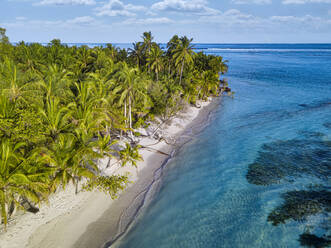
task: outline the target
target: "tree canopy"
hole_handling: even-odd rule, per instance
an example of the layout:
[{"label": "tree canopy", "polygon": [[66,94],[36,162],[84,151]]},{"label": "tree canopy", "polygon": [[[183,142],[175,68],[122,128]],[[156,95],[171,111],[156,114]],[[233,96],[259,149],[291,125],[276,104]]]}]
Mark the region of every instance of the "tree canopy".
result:
[{"label": "tree canopy", "polygon": [[[135,128],[146,126],[157,115],[165,119],[177,113],[184,102],[195,104],[198,99],[204,100],[210,96],[217,96],[223,93],[227,87],[226,81],[220,78],[227,70],[227,62],[218,57],[195,52],[191,38],[174,36],[170,39],[166,49],[162,49],[153,39],[151,32],[145,32],[142,37],[142,41],[137,42],[128,50],[119,48],[109,44],[92,48],[85,46],[68,46],[56,38],[47,45],[21,42],[15,45],[10,43],[4,29],[0,27],[0,205],[1,221],[6,226],[9,218],[16,208],[24,208],[26,202],[33,205],[45,200],[60,187],[65,188],[70,181],[76,185],[84,179],[86,190],[98,189],[107,192],[113,197],[127,184],[127,177],[114,175],[108,177],[102,176],[97,165],[97,160],[106,156],[117,156],[123,165],[130,164],[136,166],[141,157],[136,144],[129,140],[134,140]],[[113,150],[112,146],[124,137],[127,142],[120,151]]]}]

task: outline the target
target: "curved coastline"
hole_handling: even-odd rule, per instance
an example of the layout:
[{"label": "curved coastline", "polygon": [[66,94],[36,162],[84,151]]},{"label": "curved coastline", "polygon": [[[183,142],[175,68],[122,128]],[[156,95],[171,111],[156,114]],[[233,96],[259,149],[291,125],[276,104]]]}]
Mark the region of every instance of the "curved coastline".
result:
[{"label": "curved coastline", "polygon": [[[84,196],[83,201],[77,203],[54,218],[48,219],[44,218],[36,224],[24,223],[32,230],[26,230],[25,236],[15,244],[10,243],[11,237],[7,238],[6,244],[11,244],[7,248],[28,247],[38,248],[39,247],[60,248],[106,247],[121,239],[134,223],[137,218],[153,197],[162,176],[162,169],[172,157],[174,157],[183,145],[191,140],[196,134],[204,129],[209,123],[211,118],[211,114],[220,103],[222,97],[217,97],[208,102],[204,102],[201,108],[190,107],[188,112],[184,113],[180,113],[178,118],[174,119],[175,124],[172,124],[166,127],[171,129],[170,135],[176,137],[176,142],[175,146],[169,145],[164,142],[152,147],[172,155],[168,156],[145,150],[141,152],[145,161],[138,163],[138,169],[131,168],[131,173],[130,180],[134,182],[115,200],[112,200],[107,196],[99,192],[89,192],[89,194]],[[149,138],[148,144],[154,143]],[[72,194],[71,197],[77,197]]]},{"label": "curved coastline", "polygon": [[[102,246],[104,248],[117,247],[122,239],[130,231],[131,227],[135,224],[139,217],[147,207],[159,190],[160,186],[162,182],[162,178],[163,170],[167,165],[176,155],[180,151],[182,147],[193,139],[197,135],[202,131],[210,124],[213,112],[220,103],[221,97],[217,98],[214,98],[213,101],[207,108],[206,112],[200,112],[198,116],[194,119],[192,123],[181,132],[178,137],[184,140],[179,140],[169,156],[165,159],[159,168],[155,170],[152,182],[148,186],[141,194],[143,194],[143,198],[140,205],[133,209],[134,213],[123,230],[121,228],[121,222],[124,215],[126,211],[130,211],[130,207],[135,206],[134,201],[136,200],[135,198],[128,207],[124,209],[121,217],[118,224],[118,233],[114,236]],[[139,194],[135,197],[138,198]]]}]

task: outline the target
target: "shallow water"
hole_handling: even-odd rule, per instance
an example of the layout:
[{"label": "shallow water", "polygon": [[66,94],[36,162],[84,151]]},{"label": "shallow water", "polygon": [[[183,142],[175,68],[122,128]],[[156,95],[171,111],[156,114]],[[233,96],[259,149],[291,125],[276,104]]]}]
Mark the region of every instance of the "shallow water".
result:
[{"label": "shallow water", "polygon": [[[299,236],[305,233],[323,237],[330,234],[330,199],[316,199],[309,196],[308,199],[315,199],[314,204],[296,198],[290,208],[284,212],[282,206],[287,193],[303,190],[316,195],[316,191],[330,192],[331,168],[331,45],[288,46],[246,47],[229,47],[217,45],[199,45],[199,49],[222,56],[229,61],[230,70],[227,76],[235,93],[234,99],[225,97],[218,108],[214,111],[210,125],[181,149],[175,158],[170,161],[164,170],[160,190],[118,246],[127,248],[174,247],[300,247]],[[274,226],[272,217],[285,222]],[[296,210],[301,207],[305,210],[298,215]]]}]

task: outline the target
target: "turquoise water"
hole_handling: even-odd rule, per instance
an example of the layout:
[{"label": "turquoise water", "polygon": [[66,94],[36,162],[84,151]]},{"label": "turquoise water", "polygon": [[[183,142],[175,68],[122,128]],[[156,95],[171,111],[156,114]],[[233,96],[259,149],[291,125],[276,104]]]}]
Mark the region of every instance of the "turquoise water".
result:
[{"label": "turquoise water", "polygon": [[[282,47],[273,46],[231,47],[216,45],[200,45],[198,49],[202,49],[207,53],[220,55],[229,60],[230,71],[227,76],[235,93],[235,99],[225,97],[213,113],[211,124],[181,149],[176,157],[170,161],[164,170],[161,188],[147,208],[119,245],[126,248],[182,247],[296,247],[314,241],[310,235],[325,239],[316,239],[321,242],[312,247],[326,247],[331,224],[330,218],[331,140],[331,45],[288,46]],[[289,204],[281,207],[287,198]]]}]

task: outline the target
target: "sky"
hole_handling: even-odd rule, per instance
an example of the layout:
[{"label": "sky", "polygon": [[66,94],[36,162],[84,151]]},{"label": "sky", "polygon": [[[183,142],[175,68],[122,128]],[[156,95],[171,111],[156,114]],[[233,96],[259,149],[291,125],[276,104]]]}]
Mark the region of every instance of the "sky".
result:
[{"label": "sky", "polygon": [[120,43],[129,43],[140,40],[143,31],[151,31],[157,42],[167,42],[174,34],[185,35],[201,43],[331,43],[331,0],[136,0],[132,1],[126,0],[0,0],[0,27],[7,28],[7,34],[12,42],[22,41],[31,42],[48,42],[55,38],[59,39],[63,42]]}]

